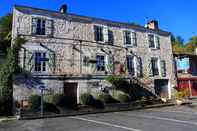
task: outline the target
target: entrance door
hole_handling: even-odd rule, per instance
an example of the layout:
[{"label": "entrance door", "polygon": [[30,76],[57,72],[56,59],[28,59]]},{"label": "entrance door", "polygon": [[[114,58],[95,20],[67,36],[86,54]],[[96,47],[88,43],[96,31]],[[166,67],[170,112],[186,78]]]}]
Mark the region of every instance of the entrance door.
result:
[{"label": "entrance door", "polygon": [[72,104],[72,106],[76,106],[77,104],[77,88],[78,84],[76,83],[64,83],[64,91],[65,97],[66,95],[68,99],[69,99]]},{"label": "entrance door", "polygon": [[197,81],[193,80],[195,81],[191,81],[191,88],[192,96],[197,96]]},{"label": "entrance door", "polygon": [[166,79],[158,79],[154,81],[155,87],[155,93],[159,96],[163,98],[168,98],[168,80]]}]

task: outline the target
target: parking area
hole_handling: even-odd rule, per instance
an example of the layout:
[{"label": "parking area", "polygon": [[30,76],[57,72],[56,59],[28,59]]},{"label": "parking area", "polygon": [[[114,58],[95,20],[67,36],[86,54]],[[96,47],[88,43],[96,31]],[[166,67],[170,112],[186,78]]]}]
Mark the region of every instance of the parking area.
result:
[{"label": "parking area", "polygon": [[12,121],[8,122],[0,123],[0,131],[187,131],[197,131],[197,108],[192,106],[173,106],[171,107],[157,108],[142,110],[135,111],[119,112],[110,113],[96,114],[78,116],[70,117],[65,117],[45,119],[33,120]]}]

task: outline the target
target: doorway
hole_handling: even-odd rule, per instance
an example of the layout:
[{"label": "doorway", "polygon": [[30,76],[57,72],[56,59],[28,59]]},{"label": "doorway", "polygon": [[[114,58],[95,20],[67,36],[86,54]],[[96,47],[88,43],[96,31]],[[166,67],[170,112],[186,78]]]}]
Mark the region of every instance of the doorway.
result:
[{"label": "doorway", "polygon": [[76,106],[77,104],[77,90],[78,84],[76,83],[64,83],[64,94],[67,98],[72,104],[72,106]]},{"label": "doorway", "polygon": [[163,98],[168,98],[168,81],[169,83],[168,79],[156,79],[154,82],[155,93],[159,96]]}]

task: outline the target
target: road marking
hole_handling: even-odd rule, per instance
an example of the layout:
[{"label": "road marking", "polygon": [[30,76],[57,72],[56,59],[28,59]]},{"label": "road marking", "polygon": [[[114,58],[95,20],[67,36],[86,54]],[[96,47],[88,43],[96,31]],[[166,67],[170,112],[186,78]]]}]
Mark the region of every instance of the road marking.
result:
[{"label": "road marking", "polygon": [[162,120],[174,122],[179,123],[188,124],[197,126],[197,123],[196,122],[188,121],[181,120],[169,118],[163,117],[154,116],[144,115],[137,115],[125,114],[125,115],[133,117],[138,117],[150,119]]},{"label": "road marking", "polygon": [[142,130],[131,128],[119,125],[105,122],[93,120],[79,117],[68,117],[70,118],[79,120],[86,121],[98,124],[107,126],[114,127],[126,130],[133,131],[142,131]]}]

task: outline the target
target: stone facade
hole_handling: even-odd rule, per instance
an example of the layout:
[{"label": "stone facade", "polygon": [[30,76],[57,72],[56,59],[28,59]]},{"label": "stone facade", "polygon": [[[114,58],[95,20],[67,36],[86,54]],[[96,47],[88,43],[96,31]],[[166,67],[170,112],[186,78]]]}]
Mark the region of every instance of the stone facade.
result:
[{"label": "stone facade", "polygon": [[[24,37],[27,41],[23,46],[20,52],[20,66],[27,72],[16,77],[16,84],[14,84],[14,97],[19,100],[25,99],[33,92],[37,90],[33,82],[31,84],[31,79],[41,82],[46,88],[53,92],[62,92],[66,82],[67,83],[77,83],[77,99],[81,93],[87,91],[94,86],[99,90],[98,87],[102,87],[102,84],[94,84],[104,82],[104,78],[108,75],[113,74],[118,74],[117,70],[120,65],[124,65],[124,72],[123,76],[127,78],[130,76],[126,67],[126,55],[133,55],[141,58],[141,64],[142,76],[140,77],[136,76],[136,78],[145,83],[154,93],[155,80],[157,79],[161,80],[164,79],[168,80],[168,97],[171,98],[171,90],[173,85],[175,85],[175,80],[172,50],[171,44],[170,33],[160,30],[154,30],[130,24],[117,22],[89,17],[80,16],[68,13],[64,14],[57,12],[21,6],[16,6],[13,10],[13,28],[12,32],[13,40],[18,36]],[[160,60],[164,60],[166,64],[166,76],[156,75],[158,76],[150,76],[149,69],[150,61],[152,57],[156,57]],[[95,24],[113,32],[113,46],[106,41],[104,35],[104,41],[95,42],[94,29]],[[45,35],[33,35],[32,19],[34,18],[44,19],[52,21],[52,26],[47,25],[47,21],[45,24]],[[105,56],[113,56],[113,68],[106,66],[105,71],[97,71],[96,64],[96,55],[99,54]],[[46,71],[38,72],[34,70],[35,63],[34,59],[35,55],[34,52],[45,52],[48,60],[46,62]],[[124,36],[123,32],[127,30],[137,33],[136,34],[137,47],[128,47],[124,45]],[[160,48],[158,49],[149,48],[149,42],[148,35],[152,34],[159,37]],[[87,62],[86,59],[92,62]],[[161,75],[161,68],[160,73]]]}]

